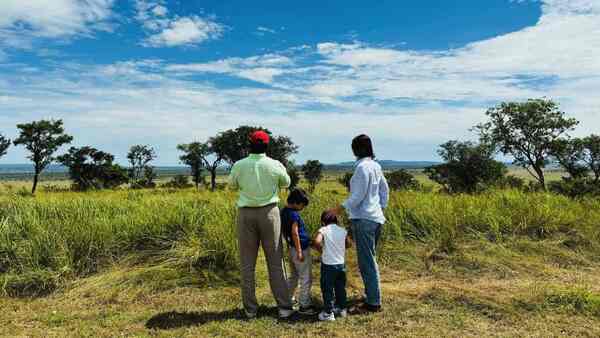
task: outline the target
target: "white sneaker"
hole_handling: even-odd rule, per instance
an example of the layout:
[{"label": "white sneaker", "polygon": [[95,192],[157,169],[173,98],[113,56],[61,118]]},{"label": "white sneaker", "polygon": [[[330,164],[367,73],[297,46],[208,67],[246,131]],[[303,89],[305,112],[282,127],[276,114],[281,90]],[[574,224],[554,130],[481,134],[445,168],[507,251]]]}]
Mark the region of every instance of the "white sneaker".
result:
[{"label": "white sneaker", "polygon": [[319,313],[318,318],[321,321],[335,321],[335,316],[333,312],[329,313],[323,311]]},{"label": "white sneaker", "polygon": [[295,311],[292,309],[287,309],[279,308],[279,318],[282,319],[287,319],[291,317],[294,313]]},{"label": "white sneaker", "polygon": [[342,309],[335,307],[333,310],[334,314],[338,317],[342,318],[346,318],[347,316],[347,309]]}]

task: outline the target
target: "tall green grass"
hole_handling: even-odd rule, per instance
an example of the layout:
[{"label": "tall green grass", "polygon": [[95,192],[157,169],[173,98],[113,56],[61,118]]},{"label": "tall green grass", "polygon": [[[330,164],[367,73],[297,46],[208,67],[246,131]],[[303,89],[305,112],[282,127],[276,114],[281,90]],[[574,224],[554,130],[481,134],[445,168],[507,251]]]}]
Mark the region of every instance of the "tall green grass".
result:
[{"label": "tall green grass", "polygon": [[[153,259],[171,263],[181,268],[201,273],[208,271],[236,271],[238,256],[235,228],[236,210],[234,206],[236,193],[227,191],[211,192],[190,190],[177,191],[167,190],[115,191],[80,193],[70,192],[44,193],[34,198],[12,193],[0,194],[0,293],[18,296],[43,294],[52,291],[66,281],[92,274],[125,258],[134,256],[138,259]],[[392,192],[383,239],[388,244],[400,244],[410,241],[433,243],[443,251],[452,251],[458,241],[470,236],[479,236],[494,241],[500,241],[520,236],[542,239],[560,233],[567,234],[572,247],[594,246],[600,238],[600,201],[593,199],[577,201],[546,193],[529,193],[507,190],[475,195],[450,196],[436,193],[410,192]],[[337,183],[329,182],[321,185],[311,197],[311,202],[303,215],[311,231],[316,231],[322,211],[342,201],[346,193]]]}]

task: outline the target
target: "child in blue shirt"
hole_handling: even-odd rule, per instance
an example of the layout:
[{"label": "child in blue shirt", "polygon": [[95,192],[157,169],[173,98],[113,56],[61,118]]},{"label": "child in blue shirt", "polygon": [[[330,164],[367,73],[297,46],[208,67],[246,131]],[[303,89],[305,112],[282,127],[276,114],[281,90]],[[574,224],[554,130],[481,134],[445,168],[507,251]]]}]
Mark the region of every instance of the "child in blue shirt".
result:
[{"label": "child in blue shirt", "polygon": [[294,189],[290,194],[287,200],[287,206],[281,212],[282,233],[288,244],[291,264],[291,275],[288,281],[288,285],[291,295],[294,295],[299,283],[300,287],[299,296],[300,314],[313,315],[317,313],[312,304],[311,292],[312,282],[312,258],[310,249],[311,239],[299,212],[303,210],[310,202],[305,192],[301,189]]}]

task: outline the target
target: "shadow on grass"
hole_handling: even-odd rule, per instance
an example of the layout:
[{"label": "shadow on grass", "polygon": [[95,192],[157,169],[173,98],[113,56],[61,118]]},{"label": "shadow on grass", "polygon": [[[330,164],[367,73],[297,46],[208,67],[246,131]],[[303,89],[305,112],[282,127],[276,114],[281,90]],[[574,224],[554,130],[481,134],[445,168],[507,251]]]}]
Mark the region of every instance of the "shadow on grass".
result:
[{"label": "shadow on grass", "polygon": [[[163,330],[176,329],[186,327],[199,326],[213,322],[222,322],[230,320],[248,321],[241,310],[239,308],[220,312],[180,312],[174,311],[157,314],[148,320],[145,328],[159,330]],[[261,306],[258,311],[257,315],[257,319],[264,318],[272,318],[283,323],[310,323],[318,321],[317,316],[307,316],[296,314],[288,319],[278,319],[278,307],[267,307]]]},{"label": "shadow on grass", "polygon": [[[248,321],[241,309],[234,309],[220,312],[180,312],[174,311],[161,313],[154,316],[147,321],[145,326],[149,329],[160,330],[166,330],[205,325],[212,322],[222,322],[230,320]],[[257,319],[264,318],[272,318],[282,323],[291,324],[299,324],[314,323],[318,321],[317,315],[303,315],[296,313],[289,319],[278,319],[278,307],[272,307],[260,306],[257,313]],[[360,299],[349,299],[348,304],[348,309],[360,303]]]}]

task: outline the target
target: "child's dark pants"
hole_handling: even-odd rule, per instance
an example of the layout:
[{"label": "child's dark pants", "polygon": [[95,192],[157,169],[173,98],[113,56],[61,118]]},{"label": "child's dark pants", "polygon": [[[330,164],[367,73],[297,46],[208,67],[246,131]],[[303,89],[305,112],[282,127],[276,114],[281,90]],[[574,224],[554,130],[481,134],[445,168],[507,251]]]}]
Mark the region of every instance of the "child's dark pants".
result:
[{"label": "child's dark pants", "polygon": [[320,281],[324,305],[324,311],[330,314],[333,310],[334,306],[340,309],[345,309],[347,301],[346,286],[346,269],[344,264],[334,265],[321,264],[321,277]]}]

